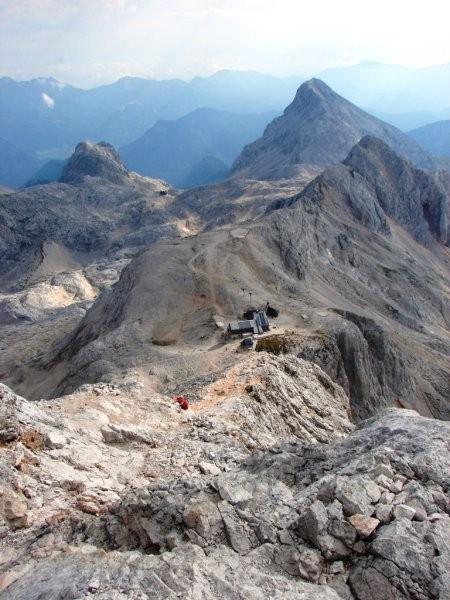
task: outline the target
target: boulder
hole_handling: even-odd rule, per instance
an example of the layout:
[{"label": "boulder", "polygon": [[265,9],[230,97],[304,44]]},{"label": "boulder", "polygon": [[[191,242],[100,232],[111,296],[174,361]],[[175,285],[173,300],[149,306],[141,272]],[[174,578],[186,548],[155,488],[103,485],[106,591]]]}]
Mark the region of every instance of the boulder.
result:
[{"label": "boulder", "polygon": [[402,519],[400,518],[411,520],[415,517],[416,511],[413,507],[404,504],[400,504],[395,506],[393,510],[393,514],[396,519]]},{"label": "boulder", "polygon": [[3,513],[9,525],[12,530],[22,529],[30,526],[32,518],[28,510],[27,504],[18,497],[16,496],[11,496],[3,499]]},{"label": "boulder", "polygon": [[362,539],[369,537],[376,529],[381,522],[376,518],[368,517],[365,515],[355,514],[349,517],[349,521],[355,529],[359,537],[364,538]]},{"label": "boulder", "polygon": [[373,504],[379,501],[381,496],[381,492],[379,488],[371,479],[362,476],[348,477],[337,476],[336,481],[335,496],[342,504],[344,513],[347,517],[356,514],[362,514],[369,516],[373,514],[374,510]]}]

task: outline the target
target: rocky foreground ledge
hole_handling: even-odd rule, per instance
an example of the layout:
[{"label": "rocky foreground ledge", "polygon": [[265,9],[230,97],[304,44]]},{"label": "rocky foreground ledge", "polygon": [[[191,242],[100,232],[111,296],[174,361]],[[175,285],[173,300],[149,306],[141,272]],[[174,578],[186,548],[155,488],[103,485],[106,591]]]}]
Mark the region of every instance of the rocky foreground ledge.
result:
[{"label": "rocky foreground ledge", "polygon": [[146,395],[136,387],[85,386],[70,397],[32,404],[0,385],[0,537],[0,591],[4,599],[128,598],[255,599],[347,599],[448,598],[450,593],[449,425],[406,410],[391,409],[361,424],[356,431],[350,422],[346,394],[317,367],[294,357],[274,357],[262,354],[251,358],[207,384],[189,411],[180,411],[168,397]]}]

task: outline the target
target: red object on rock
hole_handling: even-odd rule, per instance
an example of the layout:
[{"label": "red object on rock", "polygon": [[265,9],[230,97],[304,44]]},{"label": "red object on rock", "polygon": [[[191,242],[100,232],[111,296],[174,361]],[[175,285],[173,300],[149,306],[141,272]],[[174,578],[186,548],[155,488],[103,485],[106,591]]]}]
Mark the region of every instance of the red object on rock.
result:
[{"label": "red object on rock", "polygon": [[183,410],[187,410],[189,407],[188,401],[183,397],[177,397],[177,399],[176,399],[180,406]]}]

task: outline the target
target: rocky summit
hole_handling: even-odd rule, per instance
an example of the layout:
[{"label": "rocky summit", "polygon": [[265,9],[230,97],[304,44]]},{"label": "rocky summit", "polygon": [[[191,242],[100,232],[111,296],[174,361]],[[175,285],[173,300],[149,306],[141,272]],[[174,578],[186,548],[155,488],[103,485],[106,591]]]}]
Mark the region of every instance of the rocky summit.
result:
[{"label": "rocky summit", "polygon": [[90,142],[83,142],[77,145],[73,154],[68,162],[65,166],[59,181],[62,183],[79,184],[83,182],[86,177],[96,177],[110,181],[112,183],[120,184],[129,179],[130,175],[128,169],[124,166],[120,157],[112,145],[105,142],[94,144]]}]

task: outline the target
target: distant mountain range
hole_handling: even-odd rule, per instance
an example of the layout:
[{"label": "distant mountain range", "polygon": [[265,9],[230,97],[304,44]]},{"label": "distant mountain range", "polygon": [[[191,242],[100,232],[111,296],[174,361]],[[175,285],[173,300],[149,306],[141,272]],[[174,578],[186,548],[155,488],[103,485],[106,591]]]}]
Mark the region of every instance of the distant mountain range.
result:
[{"label": "distant mountain range", "polygon": [[424,148],[430,152],[450,157],[450,120],[445,120],[432,123],[408,132],[408,134],[420,144]]},{"label": "distant mountain range", "polygon": [[63,84],[51,78],[20,82],[7,78],[0,79],[0,137],[30,153],[37,151],[40,158],[47,157],[56,158],[58,152],[67,156],[80,139],[106,140],[116,146],[121,146],[131,142],[139,137],[159,120],[180,118],[197,108],[206,106],[220,110],[245,113],[262,113],[268,111],[280,111],[289,102],[302,79],[293,77],[282,79],[256,73],[225,71],[207,78],[195,78],[189,83],[179,80],[159,81],[126,77],[113,84],[88,90],[84,90]]},{"label": "distant mountain range", "polygon": [[0,138],[0,183],[14,188],[22,186],[26,180],[39,166],[39,162],[36,157],[25,152],[11,143],[4,139]]},{"label": "distant mountain range", "polygon": [[[272,120],[276,113],[264,113],[260,115],[249,115],[232,113],[208,108],[200,108],[175,121],[160,121],[135,142],[120,148],[120,155],[129,168],[143,175],[161,178],[180,188],[191,187],[192,180],[198,185],[206,183],[224,175],[245,145],[259,137],[268,123]],[[218,169],[217,160],[223,167]],[[208,156],[210,160],[205,162]],[[216,161],[210,159],[215,157]]]},{"label": "distant mountain range", "polygon": [[[285,79],[249,72],[222,71],[210,77],[193,79],[190,83],[179,80],[158,81],[126,77],[113,84],[89,90],[84,90],[63,84],[49,77],[20,83],[9,78],[0,78],[0,138],[11,145],[11,151],[3,150],[0,183],[14,187],[23,186],[28,179],[42,181],[42,176],[34,173],[50,159],[63,159],[70,155],[77,143],[82,139],[104,140],[120,147],[135,141],[159,121],[177,120],[202,107],[233,113],[255,115],[280,112],[294,95],[302,78],[290,77]],[[226,142],[220,144],[221,148],[205,154],[204,148],[196,152],[197,162],[211,155],[229,166],[244,144],[251,140],[250,131],[240,117],[239,129],[235,131],[232,122],[227,136],[236,148],[232,157],[227,150],[225,161],[221,156]],[[30,157],[30,168],[14,169],[8,164],[19,162],[13,158],[19,151]],[[184,170],[176,176],[177,183],[197,165],[187,156]],[[242,145],[237,147],[240,128],[246,132]],[[259,128],[254,137],[260,134]]]},{"label": "distant mountain range", "polygon": [[[174,79],[159,81],[126,76],[113,84],[87,90],[64,84],[52,78],[44,78],[20,82],[7,77],[0,79],[0,138],[11,145],[9,152],[3,145],[0,183],[15,187],[22,185],[48,160],[67,158],[80,140],[106,141],[118,148],[133,143],[151,129],[158,121],[177,120],[202,107],[238,114],[260,115],[272,111],[280,113],[292,100],[298,87],[306,78],[301,76],[282,78],[251,72],[219,71],[211,77],[197,77],[189,82]],[[373,63],[332,69],[319,73],[318,77],[350,101],[385,121],[407,131],[432,122],[450,118],[449,65],[413,70]],[[229,163],[215,151],[208,155],[225,164]],[[19,151],[27,156],[18,161],[14,158]],[[28,161],[30,168],[15,169],[13,165],[26,165]],[[200,160],[207,158],[202,154]]]},{"label": "distant mountain range", "polygon": [[[120,154],[128,168],[143,175],[160,178],[179,188],[188,188],[214,182],[226,176],[233,162],[232,173],[252,179],[282,179],[300,176],[307,169],[327,166],[342,161],[353,145],[366,135],[376,136],[419,167],[431,169],[449,168],[450,162],[427,153],[412,139],[401,131],[363,111],[337,94],[323,82],[316,78],[300,85],[294,100],[281,116],[274,119],[264,128],[274,113],[265,113],[261,115],[239,114],[207,108],[196,109],[181,119],[160,121],[135,142],[120,148]],[[50,161],[28,181],[29,185],[60,179],[64,161]]]}]

